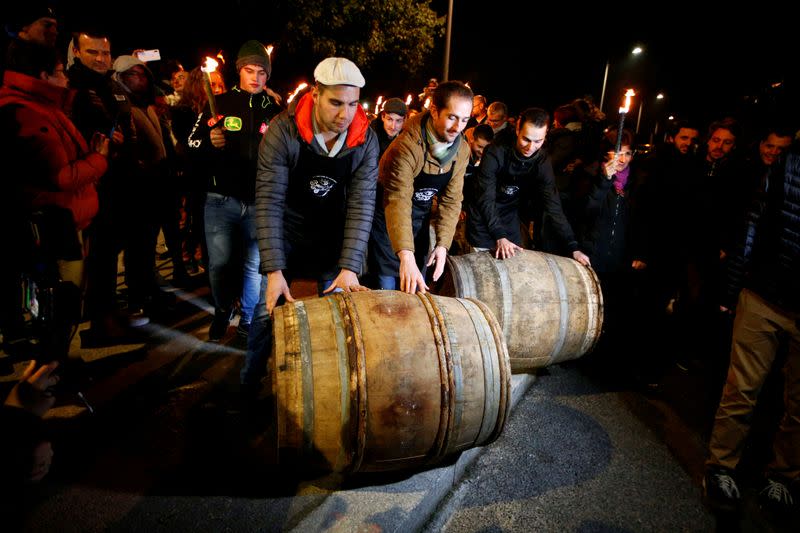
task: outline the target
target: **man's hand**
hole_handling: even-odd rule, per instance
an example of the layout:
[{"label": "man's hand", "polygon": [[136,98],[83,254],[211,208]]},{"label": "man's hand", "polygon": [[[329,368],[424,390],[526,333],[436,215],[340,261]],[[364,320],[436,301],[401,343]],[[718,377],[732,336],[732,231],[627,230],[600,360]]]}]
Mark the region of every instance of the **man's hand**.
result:
[{"label": "man's hand", "polygon": [[420,271],[416,263],[414,253],[409,250],[401,250],[398,254],[400,261],[399,278],[400,276],[400,290],[409,294],[413,294],[418,291],[424,294],[428,288]]},{"label": "man's hand", "polygon": [[499,259],[504,259],[512,257],[519,251],[524,249],[515,244],[506,238],[502,238],[497,240],[496,250],[495,253],[495,257]]},{"label": "man's hand", "polygon": [[224,148],[226,143],[224,133],[224,126],[219,128],[212,128],[210,132],[210,139],[212,146],[219,149]]},{"label": "man's hand", "polygon": [[433,274],[433,280],[437,281],[442,274],[446,264],[447,250],[442,246],[436,246],[431,253],[426,266],[436,265]]},{"label": "man's hand", "polygon": [[91,151],[95,152],[105,157],[108,157],[109,151],[109,146],[110,142],[108,137],[96,131],[91,140],[90,147]]},{"label": "man's hand", "polygon": [[643,270],[647,268],[647,264],[643,261],[639,260],[633,260],[631,266],[633,270]]},{"label": "man's hand", "polygon": [[580,263],[585,266],[589,266],[590,267],[591,265],[589,257],[585,255],[585,254],[578,250],[577,250],[572,253],[573,260],[574,259]]},{"label": "man's hand", "polygon": [[265,88],[265,92],[271,97],[275,100],[278,105],[282,105],[282,97],[271,89],[272,88],[266,87]]},{"label": "man's hand", "polygon": [[118,146],[122,144],[123,144],[125,138],[124,137],[123,133],[116,129],[112,132],[111,141],[114,145]]},{"label": "man's hand", "polygon": [[50,442],[46,441],[42,441],[36,445],[32,452],[32,469],[29,474],[28,480],[31,482],[37,482],[44,478],[49,471],[52,462],[53,454],[53,450]]},{"label": "man's hand", "polygon": [[286,299],[286,301],[291,303],[295,301],[290,292],[289,286],[285,278],[280,270],[267,273],[266,305],[267,313],[271,316],[279,298],[282,296]]},{"label": "man's hand", "polygon": [[59,377],[54,371],[58,365],[56,361],[37,367],[36,361],[31,361],[17,384],[12,389],[4,403],[9,406],[21,408],[39,417],[43,416],[55,403],[55,399],[50,389],[58,383]]},{"label": "man's hand", "polygon": [[323,291],[323,294],[331,293],[338,288],[345,292],[368,291],[368,288],[361,285],[355,272],[342,268],[340,272],[328,288]]}]

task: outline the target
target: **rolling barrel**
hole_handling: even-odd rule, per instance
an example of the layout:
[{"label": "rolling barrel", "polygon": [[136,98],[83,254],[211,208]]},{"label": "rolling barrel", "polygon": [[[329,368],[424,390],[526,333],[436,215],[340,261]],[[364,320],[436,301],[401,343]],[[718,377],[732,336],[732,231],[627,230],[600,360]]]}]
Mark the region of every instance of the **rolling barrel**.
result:
[{"label": "rolling barrel", "polygon": [[276,407],[279,462],[297,462],[336,472],[361,472],[398,470],[429,465],[452,453],[492,442],[502,431],[510,406],[510,368],[500,326],[485,305],[476,301],[425,295],[410,295],[394,290],[335,294],[276,307],[273,319],[274,349],[271,368]]},{"label": "rolling barrel", "polygon": [[506,260],[495,259],[492,254],[484,252],[448,257],[440,294],[462,298],[473,298],[485,303],[498,319],[507,343],[512,373],[530,372],[538,368],[578,358],[594,348],[600,336],[603,316],[603,301],[599,281],[594,271],[571,259],[544,253],[525,250]]}]

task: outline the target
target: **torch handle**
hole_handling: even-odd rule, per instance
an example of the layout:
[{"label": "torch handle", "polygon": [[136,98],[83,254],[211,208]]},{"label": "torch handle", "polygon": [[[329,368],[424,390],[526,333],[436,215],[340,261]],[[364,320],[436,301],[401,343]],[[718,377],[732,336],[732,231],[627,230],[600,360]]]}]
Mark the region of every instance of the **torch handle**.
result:
[{"label": "torch handle", "polygon": [[617,137],[615,149],[615,154],[620,152],[621,148],[623,129],[624,127],[625,113],[620,113],[620,120],[619,124]]}]

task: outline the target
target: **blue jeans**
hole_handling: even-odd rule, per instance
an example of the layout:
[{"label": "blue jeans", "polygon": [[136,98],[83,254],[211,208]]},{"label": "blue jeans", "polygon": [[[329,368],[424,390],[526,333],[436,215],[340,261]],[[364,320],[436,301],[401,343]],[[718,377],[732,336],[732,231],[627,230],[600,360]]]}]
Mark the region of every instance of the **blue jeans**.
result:
[{"label": "blue jeans", "polygon": [[[262,280],[259,300],[256,306],[248,335],[246,359],[240,374],[240,384],[253,386],[260,384],[261,378],[267,374],[267,361],[270,354],[272,343],[272,326],[271,319],[266,310],[266,300],[267,276],[265,275]],[[318,280],[318,293],[321,297],[323,291],[332,284],[332,279]],[[291,282],[289,276],[284,272],[287,282]],[[283,297],[278,301],[278,305],[283,304]],[[333,292],[342,292],[338,288]]]},{"label": "blue jeans", "polygon": [[[260,259],[256,231],[254,206],[246,204],[235,198],[208,192],[205,205],[205,229],[209,263],[208,268],[210,286],[215,305],[215,313],[230,312],[236,297],[240,295],[241,309],[241,321],[248,323],[252,321],[254,307],[259,298],[259,292],[262,281],[259,271]],[[233,270],[231,266],[243,269]]]}]

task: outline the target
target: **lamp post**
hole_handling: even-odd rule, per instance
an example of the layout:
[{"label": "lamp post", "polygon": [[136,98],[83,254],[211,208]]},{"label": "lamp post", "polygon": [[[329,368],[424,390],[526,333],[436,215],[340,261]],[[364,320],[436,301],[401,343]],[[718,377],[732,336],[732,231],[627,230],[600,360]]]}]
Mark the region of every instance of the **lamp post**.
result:
[{"label": "lamp post", "polygon": [[[601,92],[600,104],[599,108],[602,112],[603,108],[604,102],[607,84],[607,81],[610,68],[610,60],[611,59],[607,60],[604,72],[603,82]],[[631,51],[631,55],[635,57],[643,53],[645,49],[641,46],[636,45]]]},{"label": "lamp post", "polygon": [[444,65],[443,74],[443,81],[449,81],[449,68],[450,54],[452,30],[453,6],[454,0],[449,0],[448,9],[445,49]]}]

